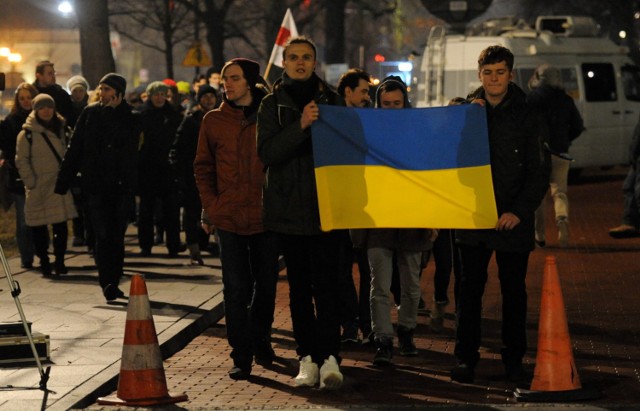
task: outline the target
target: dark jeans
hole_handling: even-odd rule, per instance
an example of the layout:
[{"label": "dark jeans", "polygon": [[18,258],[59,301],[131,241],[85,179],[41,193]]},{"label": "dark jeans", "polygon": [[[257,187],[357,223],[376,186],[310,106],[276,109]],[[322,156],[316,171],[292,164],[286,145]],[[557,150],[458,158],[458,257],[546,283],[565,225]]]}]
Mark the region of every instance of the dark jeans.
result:
[{"label": "dark jeans", "polygon": [[370,301],[371,277],[371,271],[366,249],[362,248],[355,248],[354,253],[358,264],[360,281],[359,296],[358,305],[359,303],[359,325],[365,339],[371,332],[372,328],[371,322]]},{"label": "dark jeans", "polygon": [[339,283],[340,268],[339,263],[340,259],[339,234],[334,231],[315,235],[296,235],[280,234],[279,239],[287,266],[287,274],[290,290],[290,307],[294,336],[298,346],[296,350],[300,358],[311,355],[314,362],[322,365],[324,360],[332,355],[339,361],[340,342]]},{"label": "dark jeans", "polygon": [[435,266],[434,281],[434,300],[437,302],[449,302],[448,295],[448,289],[450,282],[451,273],[453,270],[454,276],[454,301],[457,301],[460,272],[461,271],[459,254],[455,242],[454,230],[449,229],[441,229],[433,245],[432,254],[433,252]]},{"label": "dark jeans", "polygon": [[[459,244],[462,267],[457,308],[457,324],[455,354],[459,361],[475,367],[479,359],[478,351],[481,341],[481,325],[482,299],[488,275],[487,270],[489,262],[494,251],[481,246],[474,246]],[[527,297],[525,280],[528,262],[529,252],[513,252],[495,251],[502,296],[502,340],[504,347],[501,352],[503,363],[508,364],[519,364],[527,349],[526,336],[526,325]]]},{"label": "dark jeans", "polygon": [[164,189],[144,191],[140,193],[138,232],[139,245],[142,250],[151,250],[154,243],[154,214],[156,202],[160,202],[162,214],[162,224],[160,224],[166,233],[166,245],[169,253],[179,253],[180,243],[179,209],[177,201],[177,194],[169,188]]},{"label": "dark jeans", "polygon": [[33,263],[35,250],[34,249],[33,237],[31,228],[26,225],[24,208],[25,204],[25,193],[19,194],[11,193],[16,209],[16,238],[21,260],[23,266],[29,266]]},{"label": "dark jeans", "polygon": [[629,225],[636,227],[636,229],[640,229],[640,167],[640,159],[635,166],[631,166],[623,184],[624,205],[623,218],[623,223]]},{"label": "dark jeans", "polygon": [[[64,256],[67,248],[68,229],[66,221],[54,224],[52,223],[54,256],[55,256],[56,260],[64,260]],[[42,260],[48,261],[49,233],[47,224],[45,225],[32,227],[32,232],[35,250],[35,254]]]},{"label": "dark jeans", "polygon": [[274,315],[276,288],[278,273],[278,247],[275,233],[267,232],[251,235],[241,235],[218,229],[220,241],[227,337],[232,349],[231,357],[236,365],[242,368],[250,368],[253,359],[254,345],[269,342]]},{"label": "dark jeans", "polygon": [[183,225],[186,238],[186,243],[190,245],[206,243],[209,235],[202,229],[200,224],[202,207],[196,191],[195,196],[190,195],[184,202]]},{"label": "dark jeans", "polygon": [[130,195],[116,191],[106,192],[87,195],[87,204],[95,237],[95,247],[94,252],[95,260],[98,270],[100,286],[104,289],[109,283],[117,286],[123,273],[124,257],[124,239],[130,213]]},{"label": "dark jeans", "polygon": [[354,257],[353,250],[353,245],[350,238],[348,230],[336,230],[340,240],[339,274],[340,309],[341,315],[340,319],[341,325],[345,328],[358,324],[358,319],[359,315],[358,298],[353,278],[353,261]]}]

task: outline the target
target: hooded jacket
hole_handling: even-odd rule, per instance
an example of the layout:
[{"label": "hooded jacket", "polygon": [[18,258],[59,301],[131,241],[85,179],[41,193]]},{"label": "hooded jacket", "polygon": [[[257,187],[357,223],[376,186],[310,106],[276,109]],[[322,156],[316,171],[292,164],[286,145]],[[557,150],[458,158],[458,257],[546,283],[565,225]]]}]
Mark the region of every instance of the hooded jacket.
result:
[{"label": "hooded jacket", "polygon": [[[492,177],[498,215],[508,212],[515,214],[520,220],[519,224],[511,231],[498,231],[494,229],[466,230],[456,230],[456,241],[462,244],[483,245],[490,249],[503,251],[522,252],[534,250],[534,214],[548,188],[550,169],[549,153],[544,149],[547,130],[539,115],[527,106],[525,93],[512,82],[508,88],[508,92],[501,103],[494,107],[486,103]],[[479,88],[468,97],[469,102],[475,98],[486,99],[483,88]]]},{"label": "hooded jacket", "polygon": [[202,204],[210,223],[220,229],[242,235],[250,235],[264,232],[262,217],[262,187],[264,179],[264,165],[258,157],[256,146],[256,123],[257,113],[255,109],[266,93],[258,88],[253,88],[254,111],[246,117],[242,107],[237,107],[225,100],[220,107],[208,112],[204,117],[201,124],[196,155],[193,163],[196,181]]},{"label": "hooded jacket", "polygon": [[[266,229],[285,234],[304,235],[321,234],[311,138],[311,128],[301,129],[300,120],[302,112],[286,90],[285,84],[293,81],[285,76],[274,83],[273,92],[263,99],[258,113],[257,134],[258,155],[268,169],[263,190],[263,201],[264,223]],[[318,86],[313,99],[317,104],[344,105],[342,98],[330,88],[328,84],[316,77],[313,81],[317,81]]]},{"label": "hooded jacket", "polygon": [[[60,223],[78,217],[70,192],[63,195],[55,194],[54,189],[60,164],[43,136],[45,134],[60,158],[64,157],[69,137],[64,126],[58,135],[47,129],[37,121],[35,111],[32,111],[23,125],[23,129],[18,136],[16,150],[16,166],[24,184],[26,192],[25,207],[25,220],[27,225],[32,227]],[[30,133],[31,142],[27,137],[27,133]],[[60,116],[63,126],[65,120]]]}]

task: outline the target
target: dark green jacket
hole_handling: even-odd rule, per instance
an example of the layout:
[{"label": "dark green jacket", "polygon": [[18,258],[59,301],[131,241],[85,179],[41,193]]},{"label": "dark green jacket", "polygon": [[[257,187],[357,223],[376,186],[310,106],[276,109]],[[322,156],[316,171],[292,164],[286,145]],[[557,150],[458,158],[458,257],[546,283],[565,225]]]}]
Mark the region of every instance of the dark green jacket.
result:
[{"label": "dark green jacket", "polygon": [[[312,235],[321,233],[316,188],[311,137],[311,129],[302,130],[300,124],[301,112],[285,90],[280,79],[274,85],[273,92],[263,99],[258,113],[257,128],[257,153],[267,169],[263,191],[263,209],[265,229],[280,233],[300,235]],[[321,81],[314,99],[319,104],[344,105],[342,100],[325,82]]]},{"label": "dark green jacket", "polygon": [[[549,155],[543,145],[548,133],[545,125],[539,114],[527,106],[525,93],[512,82],[503,101],[495,107],[486,106],[488,125],[491,167],[498,216],[509,211],[514,214],[522,221],[511,231],[497,231],[493,229],[471,230],[456,230],[456,239],[459,244],[483,245],[490,249],[505,251],[522,252],[534,250],[534,212],[541,202],[548,188],[550,171]],[[484,90],[481,88],[470,95],[469,99],[480,98],[484,99]]]}]

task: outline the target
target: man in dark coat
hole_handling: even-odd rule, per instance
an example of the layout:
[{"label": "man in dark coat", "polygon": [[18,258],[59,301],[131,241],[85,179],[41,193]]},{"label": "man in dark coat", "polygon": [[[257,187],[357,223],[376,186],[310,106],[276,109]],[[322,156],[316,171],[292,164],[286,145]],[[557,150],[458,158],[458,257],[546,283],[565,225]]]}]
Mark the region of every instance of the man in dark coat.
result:
[{"label": "man in dark coat", "polygon": [[70,96],[61,86],[56,83],[56,74],[53,63],[47,60],[39,62],[36,66],[36,71],[35,73],[36,79],[33,84],[40,93],[48,94],[54,99],[56,107],[56,111],[64,117],[69,125],[74,126],[78,118],[73,109],[72,101]]},{"label": "man in dark coat", "polygon": [[98,269],[100,285],[107,301],[124,297],[124,293],[117,287],[123,273],[124,255],[124,237],[130,212],[130,206],[137,182],[138,147],[140,139],[141,128],[138,115],[132,112],[132,108],[124,99],[126,80],[117,73],[109,73],[99,81],[100,101],[87,106],[79,118],[68,149],[63,160],[56,184],[55,192],[59,194],[66,193],[72,181],[78,172],[82,173],[81,188],[84,194],[95,236],[95,258]]},{"label": "man in dark coat", "polygon": [[180,239],[179,206],[177,199],[177,186],[174,173],[170,166],[169,159],[169,153],[175,138],[177,130],[182,120],[182,116],[171,104],[167,98],[169,87],[163,82],[157,81],[149,84],[146,89],[148,97],[140,112],[143,135],[142,143],[140,148],[139,169],[139,188],[138,193],[140,197],[138,229],[138,234],[141,256],[149,256],[154,242],[154,218],[155,206],[159,203],[161,207],[162,225],[166,233],[166,244],[169,257],[175,257],[183,250]]},{"label": "man in dark coat", "polygon": [[609,236],[617,239],[639,237],[640,235],[640,120],[635,127],[631,143],[629,149],[629,163],[630,167],[627,175],[623,183],[624,206],[623,213],[623,220],[621,225],[609,230]]},{"label": "man in dark coat", "polygon": [[339,388],[343,378],[338,366],[340,345],[339,296],[339,233],[321,231],[315,179],[310,125],[320,116],[319,104],[342,104],[342,99],[323,81],[314,72],[316,64],[316,47],[310,40],[300,37],[288,41],[283,53],[284,74],[274,85],[273,93],[263,99],[258,113],[257,132],[258,155],[268,169],[263,194],[264,228],[276,232],[287,264],[287,276],[290,287],[290,305],[294,335],[300,360],[300,371],[294,382],[298,386],[313,386],[319,382],[321,388]]},{"label": "man in dark coat", "polygon": [[522,359],[526,351],[526,327],[527,297],[525,280],[529,254],[534,247],[534,213],[547,190],[550,170],[548,153],[544,149],[546,127],[538,131],[539,119],[527,106],[525,93],[512,82],[514,58],[509,50],[501,46],[491,46],[481,52],[478,62],[479,76],[483,86],[469,96],[468,101],[486,106],[488,127],[492,177],[499,220],[494,229],[456,230],[456,240],[459,245],[462,269],[457,308],[457,321],[455,355],[460,363],[451,371],[451,380],[466,383],[474,382],[474,370],[479,358],[479,350],[481,339],[481,327],[482,297],[488,274],[487,269],[490,259],[495,251],[503,302],[502,309],[503,313],[502,336],[504,347],[501,352],[508,379],[521,380],[525,375],[522,366]]}]

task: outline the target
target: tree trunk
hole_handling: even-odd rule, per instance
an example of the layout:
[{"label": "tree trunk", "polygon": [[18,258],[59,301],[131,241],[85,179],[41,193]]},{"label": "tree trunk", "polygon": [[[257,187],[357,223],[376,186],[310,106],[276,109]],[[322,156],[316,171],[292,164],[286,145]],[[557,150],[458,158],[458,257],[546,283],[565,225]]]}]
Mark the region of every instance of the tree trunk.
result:
[{"label": "tree trunk", "polygon": [[327,64],[345,63],[345,7],[348,0],[327,0],[325,9],[326,17],[325,31],[326,47],[325,60]]},{"label": "tree trunk", "polygon": [[173,60],[173,40],[172,19],[170,7],[169,0],[165,0],[163,5],[164,9],[163,33],[163,37],[165,45],[165,59],[167,78],[174,79]]},{"label": "tree trunk", "polygon": [[115,63],[112,52],[109,34],[108,0],[87,0],[75,2],[79,28],[82,71],[83,75],[92,87],[97,87],[99,80],[104,74],[115,71]]}]

